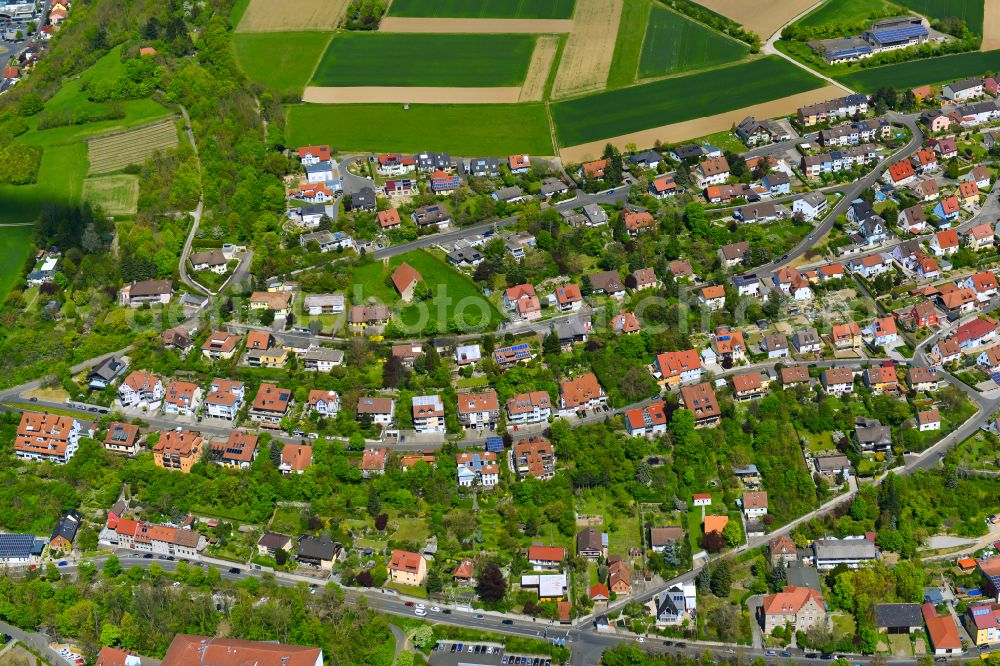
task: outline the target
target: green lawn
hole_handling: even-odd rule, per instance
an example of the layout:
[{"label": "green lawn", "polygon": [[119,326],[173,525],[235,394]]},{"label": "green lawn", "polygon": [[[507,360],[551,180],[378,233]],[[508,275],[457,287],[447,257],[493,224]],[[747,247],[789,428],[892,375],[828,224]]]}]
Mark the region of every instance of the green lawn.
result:
[{"label": "green lawn", "polygon": [[648,78],[687,70],[703,68],[741,60],[749,54],[749,48],[744,44],[711,29],[661,5],[653,5],[650,15],[638,70],[640,78]]},{"label": "green lawn", "polygon": [[422,545],[428,539],[429,530],[426,522],[422,519],[414,517],[401,517],[396,519],[398,526],[397,530],[393,536],[395,540],[411,542]]},{"label": "green lawn", "polygon": [[944,83],[982,74],[988,71],[996,69],[1000,63],[1000,49],[986,52],[973,52],[907,62],[894,65],[872,68],[864,68],[848,74],[833,77],[854,89],[868,92],[872,92],[882,86],[890,86],[903,90],[926,84]]},{"label": "green lawn", "polygon": [[600,93],[552,104],[552,113],[560,146],[571,146],[659,126],[689,120],[784,97],[820,87],[823,82],[776,55],[715,70],[673,78],[614,91]]},{"label": "green lawn", "polygon": [[332,39],[317,68],[312,83],[317,86],[448,86],[465,87],[518,86],[524,82],[536,41],[535,35],[479,34],[342,33]]},{"label": "green lawn", "polygon": [[88,178],[83,182],[83,198],[93,204],[100,205],[107,214],[114,216],[122,216],[131,215],[136,212],[139,189],[138,177],[134,175],[121,174],[116,175]]},{"label": "green lawn", "polygon": [[[424,251],[415,251],[392,258],[386,266],[379,262],[364,265],[354,271],[353,280],[352,302],[357,303],[373,297],[387,304],[399,303],[393,318],[397,326],[405,333],[419,334],[432,328],[435,334],[446,333],[445,328],[457,313],[481,314],[491,329],[503,319],[494,305],[487,300],[472,281],[449,266],[442,260]],[[404,262],[416,269],[433,294],[432,298],[424,302],[405,304],[401,303],[394,288],[386,284],[386,278]]]},{"label": "green lawn", "polygon": [[318,32],[291,32],[287,33],[233,33],[232,40],[237,61],[250,79],[281,91],[292,90],[300,92],[310,79],[331,38],[331,34]]},{"label": "green lawn", "polygon": [[634,83],[638,69],[643,40],[643,36],[646,32],[652,4],[652,0],[624,0],[618,31],[612,63],[609,73],[607,85],[609,89],[620,88]]},{"label": "green lawn", "polygon": [[409,17],[498,18],[543,19],[560,19],[572,17],[576,0],[394,0],[389,11],[390,16]]},{"label": "green lawn", "polygon": [[887,0],[829,0],[795,23],[808,28],[823,25],[839,25],[852,26],[860,22],[867,20],[869,16],[887,11],[894,8],[901,13],[905,11]]},{"label": "green lawn", "polygon": [[20,278],[22,268],[28,255],[28,251],[34,236],[34,226],[22,226],[20,227],[0,227],[0,302],[6,296],[8,292],[17,282]]},{"label": "green lawn", "polygon": [[425,150],[427,145],[435,145],[436,149],[462,155],[489,154],[504,155],[521,152],[539,155],[553,154],[545,107],[541,104],[495,105],[412,105],[408,110],[399,105],[366,105],[295,105],[288,108],[287,137],[289,145],[328,144],[340,150],[359,151],[396,150],[406,152]]},{"label": "green lawn", "polygon": [[981,35],[983,31],[984,9],[984,0],[895,0],[896,3],[932,19],[941,19],[953,16],[963,19],[971,31]]}]

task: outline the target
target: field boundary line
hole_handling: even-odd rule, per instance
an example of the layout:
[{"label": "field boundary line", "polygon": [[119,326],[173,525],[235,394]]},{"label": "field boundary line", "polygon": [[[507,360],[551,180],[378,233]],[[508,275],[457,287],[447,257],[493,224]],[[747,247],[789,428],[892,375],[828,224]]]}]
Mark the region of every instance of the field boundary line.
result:
[{"label": "field boundary line", "polygon": [[398,17],[386,16],[380,24],[378,32],[389,33],[423,33],[488,34],[492,33],[515,34],[534,34],[571,33],[576,22],[572,19],[531,19],[509,18],[443,18],[421,17]]},{"label": "field boundary line", "polygon": [[303,96],[304,94],[304,90],[309,87],[308,83],[312,81],[316,75],[316,73],[324,59],[326,52],[329,48],[332,41],[336,33],[331,32],[328,36],[325,43],[314,64],[307,79],[307,83],[303,90]]},{"label": "field boundary line", "polygon": [[549,80],[560,47],[561,35],[538,35],[525,78],[522,84],[518,101],[543,101]]},{"label": "field boundary line", "polygon": [[307,86],[302,96],[305,103],[321,104],[515,104],[520,100],[522,86],[494,87],[418,87],[384,86],[331,87],[319,86]]}]

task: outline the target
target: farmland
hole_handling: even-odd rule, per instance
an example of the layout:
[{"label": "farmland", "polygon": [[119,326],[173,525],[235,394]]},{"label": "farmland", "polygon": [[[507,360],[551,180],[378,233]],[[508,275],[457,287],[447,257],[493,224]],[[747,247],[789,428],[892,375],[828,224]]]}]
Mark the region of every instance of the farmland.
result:
[{"label": "farmland", "polygon": [[349,4],[348,0],[301,0],[292,6],[284,0],[250,0],[245,4],[241,1],[232,11],[239,19],[236,32],[266,32],[331,31],[338,27]]},{"label": "farmland", "polygon": [[535,45],[534,35],[382,33],[358,34],[340,33],[332,39],[317,69],[312,84],[318,86],[453,86],[459,87],[519,86],[525,79]]},{"label": "farmland", "polygon": [[139,192],[138,176],[122,174],[89,178],[83,182],[83,199],[99,206],[108,214],[114,216],[125,216],[134,214],[136,210]]},{"label": "farmland", "polygon": [[329,144],[339,150],[373,151],[394,150],[414,152],[425,150],[427,145],[439,146],[438,150],[461,154],[507,154],[518,151],[547,156],[553,152],[545,108],[542,104],[491,105],[413,105],[406,111],[399,105],[304,105],[289,106],[287,127],[288,145]]},{"label": "farmland", "polygon": [[552,90],[554,97],[565,97],[605,89],[614,56],[617,30],[625,0],[579,0],[573,30],[569,35],[558,67]]},{"label": "farmland", "polygon": [[[400,304],[401,309],[394,318],[402,328],[407,324],[419,326],[417,333],[424,328],[437,322],[447,325],[457,312],[484,313],[491,329],[502,319],[499,312],[479,291],[473,282],[447,265],[444,261],[425,251],[416,251],[392,258],[387,266],[380,263],[371,263],[356,268],[353,277],[354,290],[351,294],[352,302],[357,303],[373,297],[386,304],[396,303],[399,299],[394,289],[386,284],[386,278],[405,261],[420,273],[424,282],[431,290],[433,297],[422,303]],[[422,311],[426,311],[428,319],[420,324]]]},{"label": "farmland", "polygon": [[984,14],[984,0],[893,0],[898,4],[932,19],[940,19],[955,16],[963,20],[972,32],[982,35]]},{"label": "farmland", "polygon": [[606,84],[609,89],[618,88],[632,84],[635,80],[643,43],[643,36],[646,32],[652,4],[652,0],[625,0],[622,9],[611,67]]},{"label": "farmland", "polygon": [[804,27],[811,27],[823,25],[839,25],[852,26],[864,21],[874,14],[880,14],[893,10],[901,13],[905,10],[886,0],[828,0],[824,4],[795,23]]},{"label": "farmland", "polygon": [[890,86],[900,89],[910,88],[925,84],[941,83],[982,74],[997,67],[1000,62],[1000,50],[983,52],[973,52],[914,61],[881,67],[862,69],[852,73],[834,77],[853,89],[871,92],[882,86]]},{"label": "farmland", "polygon": [[766,39],[782,26],[815,4],[815,0],[758,0],[754,2],[727,0],[701,0],[699,4],[721,15],[731,19]]},{"label": "farmland", "polygon": [[697,69],[741,60],[748,55],[749,49],[746,45],[725,36],[661,5],[654,5],[651,10],[640,60],[639,69],[639,78],[646,78],[693,69]]},{"label": "farmland", "polygon": [[576,0],[547,0],[543,2],[538,0],[394,0],[389,11],[390,16],[410,17],[487,18],[550,19],[563,19],[572,17]]},{"label": "farmland", "polygon": [[300,92],[308,82],[330,40],[330,34],[313,32],[293,32],[289,33],[237,33],[232,36],[236,58],[248,78],[281,91],[293,90]]},{"label": "farmland", "polygon": [[28,256],[28,251],[34,236],[34,226],[15,226],[13,227],[0,227],[0,300],[2,300],[21,275],[21,270]]},{"label": "farmland", "polygon": [[90,173],[107,173],[121,169],[130,164],[140,164],[157,152],[176,147],[178,143],[177,129],[172,118],[168,118],[141,127],[96,137],[89,141],[88,155],[90,164]]},{"label": "farmland", "polygon": [[[671,123],[675,123],[776,99],[820,87],[822,82],[783,59],[771,57],[709,71],[554,103],[552,113],[560,146],[570,146]],[[717,94],[721,90],[727,91],[725,95]]]}]

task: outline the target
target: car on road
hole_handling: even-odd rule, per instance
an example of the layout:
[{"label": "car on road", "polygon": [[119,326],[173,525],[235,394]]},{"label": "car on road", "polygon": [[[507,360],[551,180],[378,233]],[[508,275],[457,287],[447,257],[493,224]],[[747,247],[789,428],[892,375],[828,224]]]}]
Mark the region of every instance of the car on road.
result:
[{"label": "car on road", "polygon": [[433,606],[429,609],[433,612],[439,612],[442,610],[437,606]]},{"label": "car on road", "polygon": [[29,401],[32,402],[37,402],[38,400],[38,398],[36,397],[31,397]]},{"label": "car on road", "polygon": [[452,613],[451,609],[446,609],[448,608],[442,610],[442,612],[443,614],[448,615],[452,614]]},{"label": "car on road", "polygon": [[813,653],[808,653],[804,655],[805,658],[810,659],[815,659],[819,657],[819,653],[811,652]]},{"label": "car on road", "polygon": [[685,642],[677,642],[675,645],[675,647],[680,648],[685,648],[687,647]]},{"label": "car on road", "polygon": [[408,601],[403,604],[407,607],[413,607],[415,606],[414,602]]},{"label": "car on road", "polygon": [[636,638],[636,641],[640,643],[644,643],[645,642],[645,638],[642,636],[640,636]]},{"label": "car on road", "polygon": [[664,642],[663,640],[663,645],[668,647],[673,646],[673,641],[669,640],[665,640]]},{"label": "car on road", "polygon": [[772,656],[777,656],[777,652],[774,650],[766,650],[765,652],[765,656],[774,657]]},{"label": "car on road", "polygon": [[238,575],[242,573],[240,568],[234,567],[233,567],[229,569],[229,573],[234,575]]},{"label": "car on road", "polygon": [[505,619],[500,622],[504,625],[513,625],[513,620],[509,619]]},{"label": "car on road", "polygon": [[482,620],[486,618],[485,617],[483,614],[478,614],[478,613],[474,615],[474,619],[478,620]]},{"label": "car on road", "polygon": [[414,611],[415,615],[420,616],[426,616],[428,612],[424,609],[420,608],[416,608]]},{"label": "car on road", "polygon": [[64,560],[62,560],[57,563],[57,566],[61,567],[65,567],[69,565],[68,561]]},{"label": "car on road", "polygon": [[792,656],[791,652],[787,651],[782,651],[779,656],[783,657],[784,658],[789,658]]},{"label": "car on road", "polygon": [[144,560],[145,559],[151,559],[153,558],[153,554],[151,553],[147,553],[142,556]]}]

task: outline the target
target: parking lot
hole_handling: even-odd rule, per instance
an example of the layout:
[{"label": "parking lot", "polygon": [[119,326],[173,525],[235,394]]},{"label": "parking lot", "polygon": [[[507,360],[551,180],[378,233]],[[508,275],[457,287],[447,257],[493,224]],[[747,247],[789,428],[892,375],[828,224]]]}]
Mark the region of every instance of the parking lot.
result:
[{"label": "parking lot", "polygon": [[467,643],[451,641],[439,641],[432,652],[429,661],[434,666],[551,666],[551,660],[548,656],[530,655],[505,652],[502,646],[494,643]]}]

